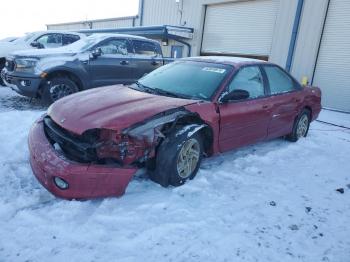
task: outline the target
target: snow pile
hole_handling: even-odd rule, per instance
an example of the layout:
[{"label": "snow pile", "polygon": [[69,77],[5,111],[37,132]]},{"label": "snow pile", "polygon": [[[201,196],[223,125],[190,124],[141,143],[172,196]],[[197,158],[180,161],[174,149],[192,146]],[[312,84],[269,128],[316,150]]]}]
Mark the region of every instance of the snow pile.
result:
[{"label": "snow pile", "polygon": [[[43,113],[43,109],[28,110],[29,101],[24,101],[4,89],[0,89],[0,242],[0,261],[48,261],[88,261],[274,261],[349,261],[350,253],[350,184],[349,170],[350,140],[350,131],[318,123],[312,124],[309,137],[293,144],[280,139],[247,147],[205,160],[196,178],[184,186],[177,188],[163,188],[152,182],[141,172],[129,185],[126,195],[119,199],[115,198],[85,201],[68,201],[57,199],[40,186],[33,176],[28,161],[27,134],[32,122]],[[22,101],[23,106],[4,104],[9,99]],[[337,192],[337,188],[344,188],[344,193]]]}]

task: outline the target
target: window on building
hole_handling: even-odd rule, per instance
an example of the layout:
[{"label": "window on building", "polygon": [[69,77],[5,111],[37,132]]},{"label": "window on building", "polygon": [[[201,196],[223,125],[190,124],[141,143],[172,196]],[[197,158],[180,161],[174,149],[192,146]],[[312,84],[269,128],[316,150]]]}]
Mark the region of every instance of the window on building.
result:
[{"label": "window on building", "polygon": [[155,44],[150,42],[141,41],[137,40],[133,40],[134,50],[135,50],[135,54],[148,56],[152,56],[152,57],[160,55],[161,53],[158,47],[159,46]]},{"label": "window on building", "polygon": [[247,67],[243,67],[236,75],[229,86],[229,92],[239,89],[240,90],[244,90],[249,92],[249,98],[255,98],[260,97],[265,95],[264,89],[263,78],[260,70],[258,66],[249,66]]},{"label": "window on building", "polygon": [[264,69],[266,73],[269,83],[271,94],[277,94],[289,92],[295,90],[295,84],[293,80],[282,70],[279,67],[275,66],[264,66]]}]

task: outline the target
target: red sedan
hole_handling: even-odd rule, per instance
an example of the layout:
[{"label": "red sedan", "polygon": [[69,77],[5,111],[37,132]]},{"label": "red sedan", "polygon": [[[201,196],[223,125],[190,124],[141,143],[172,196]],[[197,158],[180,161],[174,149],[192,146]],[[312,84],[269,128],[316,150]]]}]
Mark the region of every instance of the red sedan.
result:
[{"label": "red sedan", "polygon": [[179,186],[196,176],[203,156],[208,156],[264,140],[282,137],[294,142],[307,135],[310,122],[317,118],[321,108],[321,91],[314,87],[302,87],[297,81],[276,64],[250,59],[226,57],[201,57],[184,59],[162,67],[145,76],[135,84],[128,86],[112,86],[90,90],[69,96],[58,101],[49,108],[48,113],[34,124],[29,134],[30,162],[35,175],[42,185],[56,196],[68,199],[119,196],[123,194],[130,180],[140,167],[146,167],[150,178],[163,186]]}]

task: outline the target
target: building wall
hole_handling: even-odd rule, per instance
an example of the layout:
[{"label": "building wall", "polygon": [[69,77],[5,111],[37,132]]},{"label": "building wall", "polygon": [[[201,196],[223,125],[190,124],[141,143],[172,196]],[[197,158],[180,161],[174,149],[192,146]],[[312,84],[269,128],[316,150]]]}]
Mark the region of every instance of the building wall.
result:
[{"label": "building wall", "polygon": [[[238,2],[242,0],[182,0],[179,4],[174,0],[144,0],[143,26],[161,24],[167,24],[191,27],[195,29],[193,39],[188,41],[192,46],[192,55],[200,55],[204,21],[206,6],[209,5]],[[280,0],[278,10],[274,35],[271,48],[270,61],[277,63],[284,67],[286,62],[290,40],[295,14],[297,4],[297,0]],[[260,1],[258,0],[247,0],[250,1]],[[182,17],[181,16],[181,10],[183,10]]]},{"label": "building wall", "polygon": [[[203,30],[206,6],[225,3],[231,3],[243,1],[262,1],[260,0],[181,0],[177,4],[175,0],[141,0],[139,13],[141,14],[141,2],[143,1],[143,13],[142,26],[161,25],[170,25],[185,26],[194,28],[193,39],[186,41],[191,44],[192,50],[192,56],[200,55]],[[291,72],[299,80],[305,76],[311,79],[313,72],[325,13],[328,0],[304,0],[304,4],[292,64]],[[277,0],[279,4],[270,53],[269,60],[285,68],[291,38],[298,0]],[[130,18],[96,20],[92,21],[92,28],[114,28],[140,26],[141,22],[140,16],[134,19]],[[67,30],[88,29],[89,25],[85,22],[79,22],[54,25],[48,25],[48,29],[63,29]],[[172,44],[180,44],[169,40],[169,46],[163,46],[163,51],[166,56],[170,56],[171,48]],[[187,54],[187,50],[184,46],[184,55]]]},{"label": "building wall", "polygon": [[93,20],[84,21],[68,23],[56,24],[47,25],[47,29],[50,30],[73,30],[86,29],[90,29],[90,27],[96,29],[109,28],[113,28],[132,27],[136,22],[136,17],[124,17],[126,18],[121,18]]},{"label": "building wall", "polygon": [[291,71],[291,72],[299,81],[303,77],[307,77],[310,81],[313,74],[318,48],[320,42],[323,23],[325,18],[328,0],[305,0],[302,12],[302,14],[295,50]]}]

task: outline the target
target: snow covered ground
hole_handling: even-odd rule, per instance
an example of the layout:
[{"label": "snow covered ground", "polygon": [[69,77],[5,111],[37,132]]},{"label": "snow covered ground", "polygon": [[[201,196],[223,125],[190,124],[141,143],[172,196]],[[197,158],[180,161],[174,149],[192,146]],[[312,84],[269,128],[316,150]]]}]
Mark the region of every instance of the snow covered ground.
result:
[{"label": "snow covered ground", "polygon": [[[292,143],[279,139],[247,147],[205,160],[196,179],[179,188],[163,188],[150,181],[142,173],[132,180],[124,197],[87,201],[67,201],[56,198],[40,186],[32,174],[28,161],[27,134],[32,122],[43,113],[44,109],[38,103],[16,95],[5,87],[0,90],[0,261],[190,261],[269,261],[273,262],[303,261],[308,262],[319,261],[350,262],[350,130],[332,126],[317,122],[313,123],[308,138]],[[337,192],[338,188],[344,188],[344,193]]]}]

